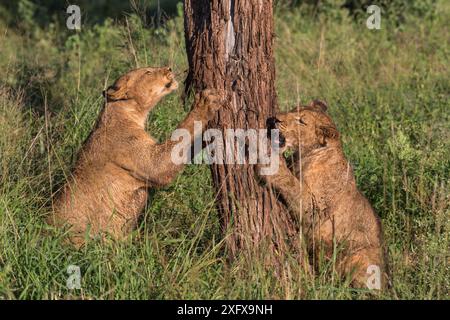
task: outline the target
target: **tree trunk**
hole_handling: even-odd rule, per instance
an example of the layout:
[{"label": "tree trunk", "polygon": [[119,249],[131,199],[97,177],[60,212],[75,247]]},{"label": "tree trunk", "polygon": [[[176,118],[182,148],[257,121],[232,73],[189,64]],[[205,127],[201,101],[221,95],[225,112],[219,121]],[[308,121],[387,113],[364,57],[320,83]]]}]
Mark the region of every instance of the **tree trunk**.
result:
[{"label": "tree trunk", "polygon": [[[275,85],[275,68],[273,52],[273,0],[184,0],[184,7],[186,47],[190,69],[186,81],[186,93],[191,89],[198,91],[208,87],[224,90],[226,105],[209,124],[209,128],[216,128],[225,133],[225,129],[256,129],[265,127],[265,120],[276,112],[277,108]],[[260,184],[255,174],[256,167],[246,164],[212,164],[211,168],[213,180],[217,193],[217,203],[224,231],[232,231],[227,238],[227,246],[231,259],[241,253],[251,257],[262,254],[271,263],[292,247],[291,239],[297,236],[296,228],[287,211],[270,189]]]}]

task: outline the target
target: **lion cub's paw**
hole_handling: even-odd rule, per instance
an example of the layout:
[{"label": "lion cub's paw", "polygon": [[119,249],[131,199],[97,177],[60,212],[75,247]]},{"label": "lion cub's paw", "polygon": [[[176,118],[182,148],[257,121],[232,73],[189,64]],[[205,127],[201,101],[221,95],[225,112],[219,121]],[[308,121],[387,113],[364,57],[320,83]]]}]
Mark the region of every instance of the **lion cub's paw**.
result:
[{"label": "lion cub's paw", "polygon": [[215,112],[219,110],[224,104],[223,98],[224,94],[222,91],[213,89],[206,89],[196,94],[195,99],[195,104],[201,111],[206,113],[210,117],[214,116]]}]

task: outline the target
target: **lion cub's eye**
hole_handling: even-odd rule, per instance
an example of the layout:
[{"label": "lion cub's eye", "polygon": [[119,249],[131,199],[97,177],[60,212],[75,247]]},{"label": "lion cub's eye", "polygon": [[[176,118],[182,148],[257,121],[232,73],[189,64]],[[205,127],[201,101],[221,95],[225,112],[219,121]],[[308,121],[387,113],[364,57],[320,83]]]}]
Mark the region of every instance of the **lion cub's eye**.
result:
[{"label": "lion cub's eye", "polygon": [[307,125],[303,120],[302,118],[297,118],[297,120],[301,125],[305,125],[306,126]]}]

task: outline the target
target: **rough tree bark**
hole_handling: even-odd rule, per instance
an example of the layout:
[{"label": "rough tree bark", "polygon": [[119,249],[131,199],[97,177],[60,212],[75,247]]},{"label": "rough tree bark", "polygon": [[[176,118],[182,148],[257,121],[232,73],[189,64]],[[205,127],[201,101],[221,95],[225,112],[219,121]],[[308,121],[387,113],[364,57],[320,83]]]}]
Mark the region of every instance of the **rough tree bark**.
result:
[{"label": "rough tree bark", "polygon": [[[215,88],[225,90],[227,105],[209,125],[210,128],[216,128],[224,131],[229,128],[250,129],[265,128],[265,119],[275,113],[278,108],[275,87],[275,68],[273,52],[273,0],[184,0],[185,35],[186,47],[190,69],[186,81],[186,90],[194,89]],[[296,238],[297,231],[285,207],[278,202],[276,197],[269,188],[262,186],[255,175],[256,168],[251,165],[212,165],[211,170],[218,197],[217,203],[224,230],[231,230],[231,234],[226,240],[231,259],[241,252],[248,255],[261,254],[260,248],[270,260],[290,249],[292,238]]]}]

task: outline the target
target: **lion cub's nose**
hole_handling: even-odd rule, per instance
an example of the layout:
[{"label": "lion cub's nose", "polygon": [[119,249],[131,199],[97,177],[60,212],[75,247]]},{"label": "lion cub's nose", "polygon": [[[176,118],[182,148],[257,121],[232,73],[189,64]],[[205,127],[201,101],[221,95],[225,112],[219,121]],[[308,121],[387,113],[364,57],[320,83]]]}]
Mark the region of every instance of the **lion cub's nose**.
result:
[{"label": "lion cub's nose", "polygon": [[163,70],[165,74],[170,75],[168,74],[172,74],[172,70],[171,67],[165,67]]},{"label": "lion cub's nose", "polygon": [[172,73],[172,69],[168,67],[166,68],[164,73],[167,78],[171,80],[174,79],[174,74]]},{"label": "lion cub's nose", "polygon": [[271,117],[266,120],[266,125],[269,130],[274,129],[278,128],[277,127],[277,123],[281,122],[275,117]]}]

